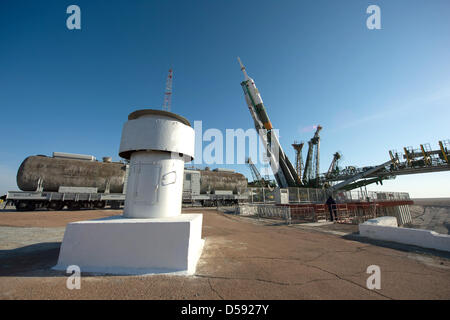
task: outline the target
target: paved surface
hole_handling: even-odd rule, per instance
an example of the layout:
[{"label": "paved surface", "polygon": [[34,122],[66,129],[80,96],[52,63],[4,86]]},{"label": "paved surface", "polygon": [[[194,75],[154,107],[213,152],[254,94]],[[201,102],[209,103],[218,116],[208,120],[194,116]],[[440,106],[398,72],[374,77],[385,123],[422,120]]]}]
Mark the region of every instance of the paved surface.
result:
[{"label": "paved surface", "polygon": [[[0,212],[0,299],[7,299],[450,299],[450,261],[447,256],[418,252],[413,248],[375,244],[359,241],[357,235],[341,236],[353,232],[352,226],[287,226],[282,224],[224,214],[215,210],[189,209],[184,212],[202,212],[204,216],[203,236],[207,241],[195,275],[190,277],[161,275],[151,276],[99,276],[83,274],[80,290],[67,290],[66,285],[66,273],[49,270],[57,261],[63,228],[68,222],[101,217],[121,213],[121,211],[36,212],[30,213]],[[367,267],[374,264],[381,267],[381,290],[366,289]]]},{"label": "paved surface", "polygon": [[90,210],[68,211],[50,211],[44,210],[28,212],[18,212],[14,209],[4,211],[0,211],[0,226],[25,227],[65,227],[70,222],[95,219],[103,218],[109,216],[122,214],[122,210]]},{"label": "paved surface", "polygon": [[52,243],[61,242],[65,231],[65,227],[53,228],[39,228],[41,227],[26,228],[8,227],[0,226],[0,257],[6,257],[9,250],[31,246],[36,246],[43,243]]}]

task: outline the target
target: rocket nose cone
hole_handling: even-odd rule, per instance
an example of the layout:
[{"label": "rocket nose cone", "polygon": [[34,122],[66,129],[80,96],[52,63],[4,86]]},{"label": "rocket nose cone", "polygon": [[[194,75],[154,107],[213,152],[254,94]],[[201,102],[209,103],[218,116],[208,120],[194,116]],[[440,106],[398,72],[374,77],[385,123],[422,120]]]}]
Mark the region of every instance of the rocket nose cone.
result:
[{"label": "rocket nose cone", "polygon": [[241,68],[242,69],[240,70],[245,69],[240,58],[241,57],[237,57],[237,59]]},{"label": "rocket nose cone", "polygon": [[247,74],[246,71],[245,67],[243,66],[242,62],[238,56],[237,58],[241,68],[242,73],[243,72],[245,79],[245,80],[249,80],[250,79]]}]

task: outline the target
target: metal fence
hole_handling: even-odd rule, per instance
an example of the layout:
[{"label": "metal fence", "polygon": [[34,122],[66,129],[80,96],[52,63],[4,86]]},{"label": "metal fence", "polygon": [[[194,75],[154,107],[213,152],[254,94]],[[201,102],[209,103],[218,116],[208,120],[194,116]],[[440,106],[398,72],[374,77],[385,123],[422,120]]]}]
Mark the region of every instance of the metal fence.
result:
[{"label": "metal fence", "polygon": [[336,202],[354,202],[369,201],[373,202],[382,201],[406,201],[410,200],[409,193],[393,192],[361,191],[348,191],[344,192],[340,192],[336,193],[335,198]]},{"label": "metal fence", "polygon": [[331,206],[333,215],[335,221],[339,223],[354,224],[358,224],[373,218],[377,218],[377,204],[373,203],[367,203],[355,205],[346,203],[344,204],[336,204]]},{"label": "metal fence", "polygon": [[[298,188],[292,187],[288,188],[289,192],[289,203],[323,203],[326,201],[327,197],[325,190],[318,189],[312,188]],[[248,188],[244,194],[248,194],[248,203],[275,203],[274,189],[266,188],[254,188]]]},{"label": "metal fence", "polygon": [[237,214],[245,216],[254,216],[260,218],[266,218],[277,219],[282,220],[288,224],[291,222],[291,217],[290,208],[286,206],[279,206],[259,204],[240,204],[237,208]]},{"label": "metal fence", "polygon": [[348,203],[332,205],[332,211],[334,218],[338,223],[357,224],[362,223],[370,219],[385,216],[393,216],[397,218],[397,222],[400,226],[411,222],[412,220],[410,210],[408,205],[402,205],[398,206],[386,207],[375,202],[369,203],[361,203],[357,204]]},{"label": "metal fence", "polygon": [[244,194],[248,194],[248,202],[251,203],[273,203],[275,202],[274,197],[274,189],[266,188],[260,187],[262,188],[247,188],[246,192]]},{"label": "metal fence", "polygon": [[[410,200],[409,193],[391,192],[382,192],[358,190],[354,190],[352,191],[339,192],[334,195],[334,199],[338,202],[358,202],[369,201],[373,202],[380,201],[399,201]],[[288,188],[289,194],[289,203],[325,203],[328,197],[326,190],[313,188],[298,188],[293,187]],[[248,188],[244,194],[248,195],[248,203],[274,203],[274,189],[266,188]]]},{"label": "metal fence", "polygon": [[299,223],[316,222],[323,219],[326,219],[325,212],[326,214],[326,206],[321,204],[313,204],[309,205],[296,207],[290,207],[291,223]]},{"label": "metal fence", "polygon": [[247,188],[248,202],[244,205],[239,205],[238,213],[242,215],[250,215],[267,218],[281,219],[289,223],[302,223],[324,221],[331,221],[331,215],[334,214],[333,220],[339,223],[358,224],[373,218],[384,216],[397,216],[398,224],[402,225],[411,221],[411,216],[408,205],[400,203],[404,201],[410,201],[409,193],[389,192],[378,192],[361,190],[345,191],[334,194],[334,199],[337,204],[333,205],[331,214],[329,208],[325,203],[328,197],[326,190],[310,188],[288,188],[289,194],[289,205],[275,205],[274,193],[274,189],[264,188]]},{"label": "metal fence", "polygon": [[412,221],[408,205],[390,207],[386,207],[375,202],[370,203],[347,203],[335,204],[331,206],[331,213],[329,206],[322,204],[302,204],[291,206],[283,205],[279,206],[271,204],[240,204],[234,213],[244,216],[252,216],[260,218],[265,218],[282,220],[289,224],[325,221],[331,221],[331,214],[333,215],[333,220],[338,223],[351,224],[358,224],[377,217],[386,216],[396,216],[399,225],[403,225]]}]

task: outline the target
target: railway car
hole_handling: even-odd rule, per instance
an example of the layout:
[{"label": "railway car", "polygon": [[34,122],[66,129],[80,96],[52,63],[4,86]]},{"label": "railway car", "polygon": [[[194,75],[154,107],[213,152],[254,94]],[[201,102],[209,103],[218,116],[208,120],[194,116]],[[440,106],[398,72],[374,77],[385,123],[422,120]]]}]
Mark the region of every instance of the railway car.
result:
[{"label": "railway car", "polygon": [[247,187],[248,182],[244,175],[234,172],[234,170],[217,168],[211,171],[207,168],[204,170],[199,170],[185,169],[183,187],[183,203],[186,204],[206,206],[229,205],[236,204],[243,201],[248,200]]},{"label": "railway car", "polygon": [[[9,191],[6,196],[6,201],[15,206],[17,211],[30,211],[40,208],[46,208],[50,210],[62,210],[65,206],[70,210],[86,208],[103,208],[107,205],[117,209],[124,204],[128,174],[128,164],[121,162],[112,162],[110,157],[104,157],[102,161],[97,161],[95,156],[55,152],[51,157],[40,155],[27,157],[20,166],[17,175],[17,185],[21,191]],[[229,205],[244,201],[248,199],[246,192],[247,180],[244,175],[229,169],[219,169],[206,170],[186,169],[184,174],[183,193],[182,201],[186,205],[199,205],[204,206]]]},{"label": "railway car", "polygon": [[116,208],[122,206],[125,200],[124,189],[127,175],[128,165],[121,162],[112,162],[110,157],[104,157],[102,161],[97,161],[95,157],[87,155],[54,152],[52,157],[41,155],[27,157],[20,166],[17,175],[17,185],[21,191],[9,191],[6,196],[6,200],[14,205],[17,211],[30,211],[40,208],[46,208],[52,210],[60,210],[66,207],[72,210],[84,208],[103,208],[107,205]]}]

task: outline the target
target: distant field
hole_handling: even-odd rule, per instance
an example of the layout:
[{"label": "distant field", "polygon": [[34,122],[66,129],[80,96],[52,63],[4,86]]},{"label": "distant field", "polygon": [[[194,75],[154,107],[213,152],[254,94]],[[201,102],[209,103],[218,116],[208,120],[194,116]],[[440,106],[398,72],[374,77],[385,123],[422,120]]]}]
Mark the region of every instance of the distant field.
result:
[{"label": "distant field", "polygon": [[450,198],[414,198],[416,199],[411,199],[413,200],[415,205],[430,206],[450,206]]},{"label": "distant field", "polygon": [[410,227],[432,230],[442,234],[450,234],[450,198],[418,198],[413,200],[415,204],[410,206],[411,213],[413,221]]}]

